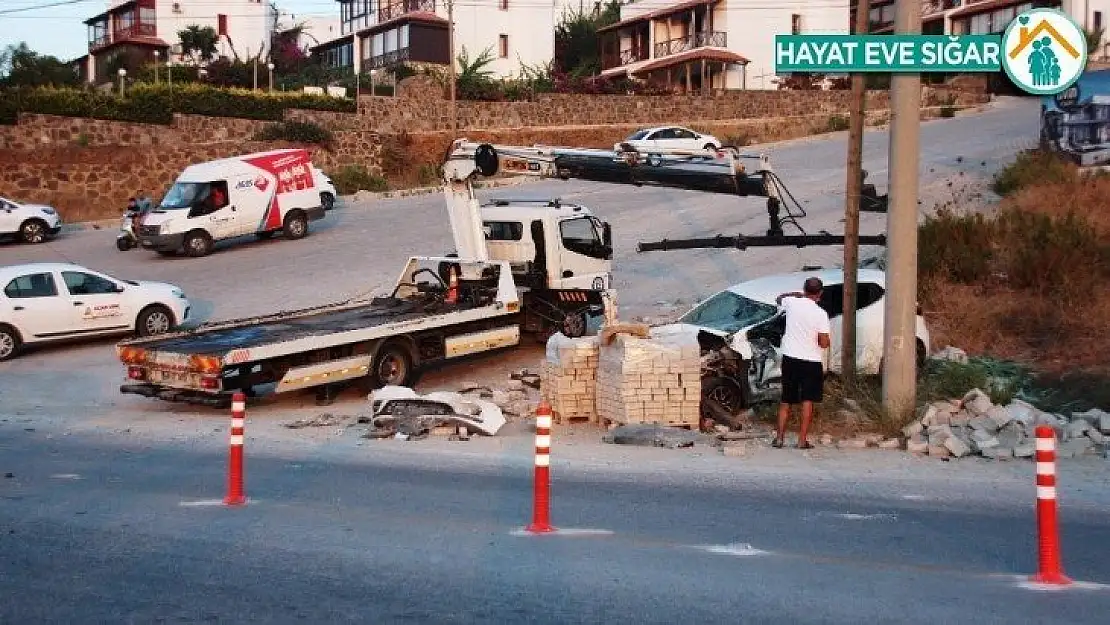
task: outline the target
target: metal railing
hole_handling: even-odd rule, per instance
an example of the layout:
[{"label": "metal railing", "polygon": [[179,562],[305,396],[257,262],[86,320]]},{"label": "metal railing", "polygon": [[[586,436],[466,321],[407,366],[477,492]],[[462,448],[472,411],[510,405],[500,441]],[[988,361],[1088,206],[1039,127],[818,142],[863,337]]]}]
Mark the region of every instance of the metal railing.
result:
[{"label": "metal railing", "polygon": [[365,66],[369,69],[379,69],[392,66],[409,60],[410,56],[410,48],[407,47],[385,53],[384,54],[371,57],[365,61]]},{"label": "metal railing", "polygon": [[727,34],[723,31],[702,31],[683,37],[655,43],[654,57],[659,58],[676,54],[702,47],[727,47]]},{"label": "metal railing", "polygon": [[435,0],[390,0],[381,4],[379,8],[379,17],[378,21],[382,22],[399,17],[405,14],[413,12],[422,12],[435,13],[436,9],[436,4]]},{"label": "metal railing", "polygon": [[647,60],[649,57],[646,46],[643,48],[635,48],[622,50],[618,53],[607,53],[603,55],[602,62],[602,68],[607,69],[625,66],[640,61]]}]

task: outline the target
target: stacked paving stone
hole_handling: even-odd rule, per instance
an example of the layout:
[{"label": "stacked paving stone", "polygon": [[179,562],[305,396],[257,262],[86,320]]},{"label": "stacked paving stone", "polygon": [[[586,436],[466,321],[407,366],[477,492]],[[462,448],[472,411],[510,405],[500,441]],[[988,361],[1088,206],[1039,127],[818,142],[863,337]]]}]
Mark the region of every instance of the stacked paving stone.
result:
[{"label": "stacked paving stone", "polygon": [[1055,430],[1057,441],[1057,458],[1069,458],[1091,453],[1105,453],[1110,430],[1110,414],[1097,409],[1065,416],[1041,411],[1027,402],[1016,400],[1005,406],[993,404],[988,395],[979,389],[973,389],[961,399],[935,402],[926,407],[922,417],[904,428],[903,433],[907,438],[906,449],[913,453],[942,457],[961,457],[974,454],[993,459],[1033,458],[1035,450],[1035,427],[1046,423]]},{"label": "stacked paving stone", "polygon": [[540,380],[541,397],[550,404],[555,421],[585,419],[591,422],[596,422],[596,384],[599,354],[599,337],[569,338],[557,332],[548,342],[547,354],[542,366]]},{"label": "stacked paving stone", "polygon": [[610,341],[603,341],[597,373],[597,412],[601,421],[618,425],[652,423],[676,426],[698,426],[701,386],[700,371],[700,347],[693,338],[659,337],[646,338],[617,333]]}]

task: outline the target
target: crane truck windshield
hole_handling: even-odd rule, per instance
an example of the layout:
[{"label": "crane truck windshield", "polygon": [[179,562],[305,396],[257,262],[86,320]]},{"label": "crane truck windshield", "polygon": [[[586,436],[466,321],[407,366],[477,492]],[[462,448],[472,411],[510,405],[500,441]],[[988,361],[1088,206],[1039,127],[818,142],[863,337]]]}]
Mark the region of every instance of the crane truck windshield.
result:
[{"label": "crane truck windshield", "polygon": [[731,334],[745,328],[765,321],[776,315],[778,310],[775,306],[750,299],[729,291],[723,291],[706,300],[678,319],[678,322],[712,329]]}]

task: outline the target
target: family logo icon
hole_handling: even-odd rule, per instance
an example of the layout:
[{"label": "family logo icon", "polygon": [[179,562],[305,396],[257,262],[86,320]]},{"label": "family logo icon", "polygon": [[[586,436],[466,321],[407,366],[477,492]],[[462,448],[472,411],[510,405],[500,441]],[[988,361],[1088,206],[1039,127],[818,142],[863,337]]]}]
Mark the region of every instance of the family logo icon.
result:
[{"label": "family logo icon", "polygon": [[1033,95],[1053,95],[1064,91],[1077,81],[1085,68],[1087,59],[1086,37],[1083,31],[1072,19],[1062,12],[1054,9],[1038,8],[1020,14],[1007,28],[1002,38],[1002,47],[1005,52],[1002,61],[1003,70],[1017,86]]}]

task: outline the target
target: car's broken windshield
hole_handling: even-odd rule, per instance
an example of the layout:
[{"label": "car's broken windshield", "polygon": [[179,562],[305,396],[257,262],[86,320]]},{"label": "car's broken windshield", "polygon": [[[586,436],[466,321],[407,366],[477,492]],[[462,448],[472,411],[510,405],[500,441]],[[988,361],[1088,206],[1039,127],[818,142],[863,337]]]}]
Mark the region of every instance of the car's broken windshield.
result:
[{"label": "car's broken windshield", "polygon": [[768,320],[776,314],[778,309],[774,306],[747,298],[728,291],[723,291],[706,300],[680,318],[679,322],[708,328],[728,333],[732,333],[749,326]]}]

